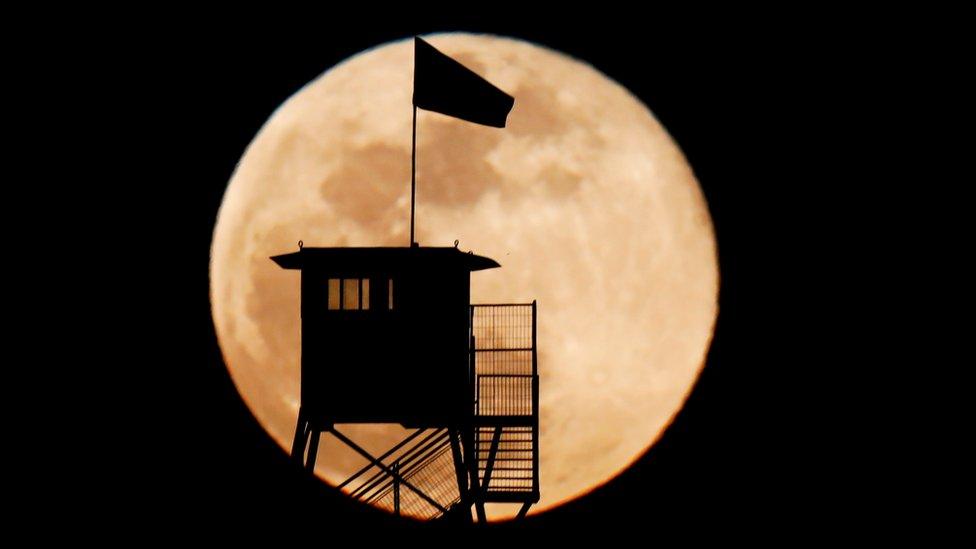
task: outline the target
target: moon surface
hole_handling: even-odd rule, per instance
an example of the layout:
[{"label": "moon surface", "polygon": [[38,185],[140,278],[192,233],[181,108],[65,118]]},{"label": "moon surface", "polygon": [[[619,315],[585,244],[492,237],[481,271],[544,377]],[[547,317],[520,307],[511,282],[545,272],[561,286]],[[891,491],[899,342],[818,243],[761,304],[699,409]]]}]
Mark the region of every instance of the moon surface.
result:
[{"label": "moon surface", "polygon": [[[417,241],[426,246],[459,246],[499,261],[501,268],[472,274],[472,303],[538,301],[541,502],[529,511],[536,513],[582,495],[608,481],[647,451],[680,410],[703,366],[717,313],[718,271],[713,230],[703,194],[681,151],[648,109],[625,89],[584,62],[528,42],[486,35],[444,34],[429,36],[429,42],[517,98],[506,129],[486,127],[418,110]],[[309,246],[407,246],[409,226],[413,46],[410,40],[387,44],[354,56],[309,83],[275,111],[246,150],[227,187],[214,231],[210,263],[212,312],[224,359],[238,390],[258,420],[283,448],[290,449],[299,407],[300,357],[299,274],[278,268],[268,256],[296,251],[299,239]],[[316,474],[334,486],[366,462],[327,434],[322,438]],[[341,426],[355,440],[378,455],[405,434],[400,426]],[[517,507],[488,505],[490,519],[513,517]]]}]

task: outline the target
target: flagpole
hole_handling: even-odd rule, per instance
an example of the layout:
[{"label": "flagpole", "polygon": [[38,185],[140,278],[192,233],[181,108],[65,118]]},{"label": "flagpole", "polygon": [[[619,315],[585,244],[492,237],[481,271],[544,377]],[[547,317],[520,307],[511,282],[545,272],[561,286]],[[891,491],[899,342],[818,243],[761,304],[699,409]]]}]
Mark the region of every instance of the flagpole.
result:
[{"label": "flagpole", "polygon": [[414,104],[413,109],[412,138],[411,175],[411,207],[410,230],[410,246],[413,247],[415,243],[414,238],[415,206],[416,182],[416,150],[417,118],[417,108]]}]

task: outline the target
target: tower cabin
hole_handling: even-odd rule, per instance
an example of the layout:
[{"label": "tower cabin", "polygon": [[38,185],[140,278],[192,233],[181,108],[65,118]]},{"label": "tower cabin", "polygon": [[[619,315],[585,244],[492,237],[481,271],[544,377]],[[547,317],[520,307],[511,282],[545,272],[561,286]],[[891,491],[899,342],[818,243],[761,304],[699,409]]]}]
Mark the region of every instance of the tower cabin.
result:
[{"label": "tower cabin", "polygon": [[409,427],[457,424],[473,405],[468,397],[470,272],[500,267],[494,260],[447,247],[323,248],[302,247],[300,251],[271,258],[283,268],[301,270],[301,404],[306,417],[329,423],[399,423]]}]

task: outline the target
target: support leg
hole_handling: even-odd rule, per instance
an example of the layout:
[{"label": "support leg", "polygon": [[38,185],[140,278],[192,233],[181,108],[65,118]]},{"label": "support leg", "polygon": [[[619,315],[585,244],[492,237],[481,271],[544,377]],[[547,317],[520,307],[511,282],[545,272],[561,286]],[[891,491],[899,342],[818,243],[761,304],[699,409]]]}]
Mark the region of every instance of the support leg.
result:
[{"label": "support leg", "polygon": [[314,468],[319,444],[321,431],[317,429],[312,429],[311,432],[310,442],[308,450],[308,456],[305,464],[305,468],[310,474],[314,472]]},{"label": "support leg", "polygon": [[309,423],[302,410],[300,410],[297,422],[295,435],[291,452],[291,456],[294,462],[299,465],[303,464],[309,436]]},{"label": "support leg", "polygon": [[460,443],[460,434],[459,430],[451,428],[449,431],[452,455],[456,474],[461,505],[470,511],[471,500],[468,489],[466,465],[462,455]]},{"label": "support leg", "polygon": [[394,462],[392,469],[393,471],[393,482],[394,504],[394,513],[396,516],[400,516],[400,496],[399,481],[400,477],[399,470],[399,461]]},{"label": "support leg", "polygon": [[530,502],[525,502],[521,508],[520,509],[516,517],[518,519],[524,518],[529,508],[531,507],[532,503]]},{"label": "support leg", "polygon": [[469,478],[470,486],[469,492],[473,498],[479,523],[483,523],[487,520],[485,514],[483,493],[482,495],[478,474],[478,454],[475,447],[476,441],[476,434],[473,426],[467,425],[462,431],[463,440],[466,457],[465,461],[467,466]]}]

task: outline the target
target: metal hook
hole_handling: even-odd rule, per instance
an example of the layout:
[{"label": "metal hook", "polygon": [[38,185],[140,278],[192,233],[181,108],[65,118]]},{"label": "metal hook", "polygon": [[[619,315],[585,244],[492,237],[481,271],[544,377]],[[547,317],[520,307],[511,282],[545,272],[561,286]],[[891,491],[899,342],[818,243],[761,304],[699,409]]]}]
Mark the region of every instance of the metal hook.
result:
[{"label": "metal hook", "polygon": [[454,246],[456,249],[459,245],[459,241],[457,238],[454,242]]},{"label": "metal hook", "polygon": [[301,240],[298,241],[298,246],[300,250],[303,248],[303,241]]}]

